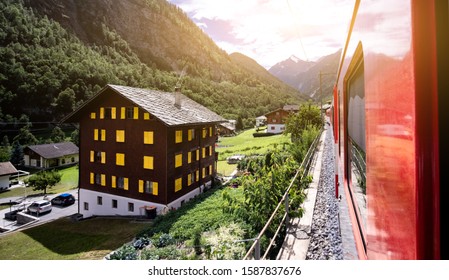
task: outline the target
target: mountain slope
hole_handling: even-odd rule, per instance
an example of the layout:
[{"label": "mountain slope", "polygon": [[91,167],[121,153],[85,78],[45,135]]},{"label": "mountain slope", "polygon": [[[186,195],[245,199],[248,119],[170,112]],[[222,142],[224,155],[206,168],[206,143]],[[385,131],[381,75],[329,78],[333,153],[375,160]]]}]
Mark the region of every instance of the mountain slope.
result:
[{"label": "mountain slope", "polygon": [[304,61],[294,56],[292,56],[287,59],[283,61],[276,64],[269,69],[269,72],[273,75],[277,77],[281,80],[295,88],[297,88],[297,74],[305,72],[315,65],[315,62]]},{"label": "mountain slope", "polygon": [[230,56],[231,60],[242,67],[260,77],[270,82],[274,83],[278,83],[281,81],[273,75],[262,66],[256,62],[256,61],[251,58],[240,53],[231,53]]},{"label": "mountain slope", "polygon": [[[5,47],[0,50],[0,121],[14,122],[24,113],[32,121],[56,121],[87,99],[107,83],[172,91],[176,84],[181,84],[185,94],[226,118],[242,118],[246,126],[250,126],[254,117],[280,107],[284,104],[301,102],[304,98],[300,93],[266,73],[260,74],[258,65],[254,63],[248,68],[232,59],[195,25],[180,9],[164,0],[25,0],[1,0],[0,5],[0,44]],[[186,75],[179,79],[183,69]]]},{"label": "mountain slope", "polygon": [[[269,72],[281,80],[290,85],[304,94],[309,96],[317,100],[320,99],[320,93],[324,99],[328,99],[332,95],[332,91],[341,54],[341,49],[335,53],[325,56],[314,62],[306,62],[293,57],[281,62],[270,68]],[[321,88],[320,85],[320,71],[321,73]]]}]

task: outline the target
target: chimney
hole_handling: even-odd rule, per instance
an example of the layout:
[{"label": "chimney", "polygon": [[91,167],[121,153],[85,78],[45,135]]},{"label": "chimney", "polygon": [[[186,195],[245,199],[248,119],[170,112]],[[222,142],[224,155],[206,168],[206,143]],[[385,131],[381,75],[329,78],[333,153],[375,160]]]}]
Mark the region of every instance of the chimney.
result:
[{"label": "chimney", "polygon": [[181,108],[181,96],[180,87],[176,86],[175,89],[175,104],[174,104],[177,108]]}]

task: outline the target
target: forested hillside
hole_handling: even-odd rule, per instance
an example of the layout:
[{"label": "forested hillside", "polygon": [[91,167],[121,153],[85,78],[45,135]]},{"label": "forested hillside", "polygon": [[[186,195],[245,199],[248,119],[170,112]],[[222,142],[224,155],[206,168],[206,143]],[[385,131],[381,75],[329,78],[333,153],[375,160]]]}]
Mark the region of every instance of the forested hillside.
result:
[{"label": "forested hillside", "polygon": [[[22,118],[34,122],[57,121],[95,93],[107,83],[172,91],[177,82],[182,83],[183,93],[226,118],[233,119],[242,118],[246,126],[250,126],[254,117],[289,103],[300,103],[305,96],[276,79],[269,79],[236,63],[194,24],[180,9],[164,0],[88,0],[46,0],[34,1],[0,0],[0,7],[0,107],[0,125],[11,124]],[[186,74],[179,80],[183,68]]]}]

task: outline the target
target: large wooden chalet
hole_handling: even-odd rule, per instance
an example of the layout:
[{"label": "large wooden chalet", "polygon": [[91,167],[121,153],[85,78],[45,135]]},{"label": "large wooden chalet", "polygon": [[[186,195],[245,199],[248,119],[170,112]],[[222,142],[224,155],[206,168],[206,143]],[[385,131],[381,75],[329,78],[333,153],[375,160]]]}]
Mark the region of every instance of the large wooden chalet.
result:
[{"label": "large wooden chalet", "polygon": [[222,117],[178,92],[172,93],[114,85],[107,85],[98,93],[62,121],[68,123],[79,123],[80,133],[79,212],[85,217],[96,215],[120,215],[131,216],[143,214],[142,209],[153,206],[159,212],[178,207],[201,192],[211,183],[216,173],[216,155],[215,151],[216,133],[216,124],[225,121]]}]

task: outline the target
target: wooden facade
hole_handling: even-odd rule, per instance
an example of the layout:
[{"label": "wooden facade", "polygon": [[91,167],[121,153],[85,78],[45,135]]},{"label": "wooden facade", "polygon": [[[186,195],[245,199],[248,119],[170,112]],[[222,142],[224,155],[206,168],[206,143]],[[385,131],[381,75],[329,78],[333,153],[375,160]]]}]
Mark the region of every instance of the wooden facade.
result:
[{"label": "wooden facade", "polygon": [[[175,102],[174,94],[133,88],[108,85],[92,99],[63,121],[68,122],[78,121],[80,126],[80,173],[79,177],[80,199],[80,211],[84,216],[99,215],[141,215],[140,208],[150,206],[157,207],[159,212],[169,208],[177,208],[185,201],[202,191],[205,186],[210,184],[216,174],[215,161],[216,124],[225,120],[204,107],[183,96],[181,107],[168,102]],[[204,116],[196,120],[191,115],[189,104],[199,110],[192,114],[197,117],[204,111]],[[169,112],[180,119],[172,120],[176,125],[169,125]],[[149,101],[146,96],[150,99],[155,96],[168,96],[167,101],[160,97]],[[170,110],[165,116],[163,110]]]},{"label": "wooden facade", "polygon": [[289,116],[290,112],[283,109],[280,109],[273,111],[265,115],[267,119],[267,133],[273,133],[277,134],[282,133],[285,129],[285,121],[288,116]]}]

